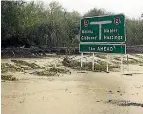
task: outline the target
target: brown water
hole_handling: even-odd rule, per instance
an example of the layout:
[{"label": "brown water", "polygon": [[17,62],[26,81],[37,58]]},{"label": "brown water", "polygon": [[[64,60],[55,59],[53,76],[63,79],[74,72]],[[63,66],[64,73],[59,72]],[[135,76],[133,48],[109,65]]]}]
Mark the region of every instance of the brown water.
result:
[{"label": "brown water", "polygon": [[[97,73],[91,72],[81,73],[77,73],[77,71],[72,71],[72,75],[66,75],[59,77],[42,78],[34,76],[32,78],[28,78],[28,74],[25,79],[22,79],[17,82],[2,82],[2,114],[136,114],[143,114],[143,108],[139,106],[127,106],[125,107],[110,103],[107,103],[107,101],[112,100],[132,100],[131,94],[129,89],[130,87],[128,83],[127,85],[125,80],[130,80],[114,73],[107,74],[105,73]],[[140,99],[142,94],[139,89],[138,93],[140,94],[138,96],[134,95],[133,100]]]},{"label": "brown water", "polygon": [[[139,104],[143,104],[143,74],[138,75],[136,74],[132,76],[121,76],[120,73],[115,72],[113,73],[103,73],[89,72],[81,73],[75,70],[71,70],[71,74],[61,75],[59,76],[49,77],[50,78],[37,76],[27,73],[13,73],[12,75],[18,78],[20,80],[16,82],[11,82],[7,81],[1,83],[2,89],[2,95],[1,93],[2,101],[1,106],[2,110],[2,114],[143,114],[143,107]],[[55,60],[52,58],[48,58],[44,59],[24,59],[24,60],[35,63],[41,66],[46,65]],[[119,106],[121,101],[127,101],[135,103],[128,106]],[[2,62],[9,62],[11,61],[6,59]],[[140,67],[133,66],[133,70],[134,68],[138,68]],[[140,68],[143,72],[143,67]]]}]

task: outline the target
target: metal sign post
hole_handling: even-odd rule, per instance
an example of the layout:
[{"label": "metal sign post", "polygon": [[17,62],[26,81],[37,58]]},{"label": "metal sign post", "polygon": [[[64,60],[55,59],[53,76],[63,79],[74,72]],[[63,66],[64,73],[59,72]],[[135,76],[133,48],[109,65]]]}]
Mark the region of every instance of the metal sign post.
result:
[{"label": "metal sign post", "polygon": [[107,62],[106,71],[108,74],[109,70],[109,55],[107,53]]},{"label": "metal sign post", "polygon": [[127,70],[129,73],[129,62],[128,53],[127,56]]},{"label": "metal sign post", "polygon": [[123,55],[121,53],[121,72],[120,70],[122,76],[123,72]]},{"label": "metal sign post", "polygon": [[94,70],[94,54],[93,52],[93,56],[92,67],[93,72]]},{"label": "metal sign post", "polygon": [[81,69],[83,66],[83,60],[82,62],[83,58],[83,53],[81,53]]}]

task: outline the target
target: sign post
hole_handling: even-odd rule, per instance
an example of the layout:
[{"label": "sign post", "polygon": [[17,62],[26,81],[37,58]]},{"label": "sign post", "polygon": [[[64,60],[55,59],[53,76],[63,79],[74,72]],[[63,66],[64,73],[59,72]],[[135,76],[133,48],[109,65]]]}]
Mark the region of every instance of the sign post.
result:
[{"label": "sign post", "polygon": [[83,53],[81,53],[81,69],[83,66],[83,60],[82,62],[83,58]]},{"label": "sign post", "polygon": [[121,76],[123,73],[123,55],[121,53]]},{"label": "sign post", "polygon": [[109,70],[108,66],[109,64],[109,55],[107,53],[107,64],[106,71],[108,74]]},{"label": "sign post", "polygon": [[93,72],[94,70],[94,54],[93,52],[93,56],[92,67]]},{"label": "sign post", "polygon": [[128,53],[127,56],[127,70],[129,73],[129,62]]}]

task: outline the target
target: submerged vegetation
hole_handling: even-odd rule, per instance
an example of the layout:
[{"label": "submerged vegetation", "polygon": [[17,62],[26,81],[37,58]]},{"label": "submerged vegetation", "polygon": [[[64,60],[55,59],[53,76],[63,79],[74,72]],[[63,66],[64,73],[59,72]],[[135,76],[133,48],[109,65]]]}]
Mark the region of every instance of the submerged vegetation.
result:
[{"label": "submerged vegetation", "polygon": [[66,73],[70,74],[71,73],[70,70],[69,70],[65,68],[59,68],[51,67],[53,68],[49,68],[41,71],[36,71],[32,74],[35,74],[41,76],[57,76],[55,75],[59,76],[59,74],[68,74]]},{"label": "submerged vegetation", "polygon": [[[83,62],[83,66],[81,69],[81,62],[76,60],[72,60],[69,58],[65,57],[62,62],[63,65],[67,67],[69,67],[75,69],[83,70],[87,70],[91,71],[92,69],[92,62]],[[102,61],[97,61],[99,62],[95,64],[94,67],[94,71],[99,71],[97,72],[106,71],[106,67],[107,63]],[[114,68],[119,68],[119,66],[117,65],[113,65],[109,64],[109,69],[112,70]]]},{"label": "submerged vegetation", "polygon": [[23,72],[25,70],[22,68],[8,63],[1,63],[1,72],[3,73],[10,72],[14,72],[18,71],[19,72]]},{"label": "submerged vegetation", "polygon": [[18,66],[26,66],[32,69],[37,69],[41,67],[39,66],[38,65],[34,63],[30,63],[22,60],[10,60],[13,62]]},{"label": "submerged vegetation", "polygon": [[15,71],[20,72],[24,72],[24,70],[36,69],[41,68],[41,67],[34,63],[29,63],[25,61],[19,60],[10,60],[15,64],[9,63],[1,63],[1,71],[2,73],[11,72],[17,72]]},{"label": "submerged vegetation", "polygon": [[3,80],[12,81],[17,81],[19,79],[17,79],[11,75],[1,75],[1,79]]},{"label": "submerged vegetation", "polygon": [[[40,67],[38,64],[21,60],[12,59],[11,62],[8,63],[4,62],[1,63],[1,67],[2,79],[9,80],[15,80],[12,75],[9,75],[9,73],[18,72],[28,73],[29,71],[29,74],[34,74],[40,76],[58,76],[61,74],[71,74],[70,68],[71,69],[82,70],[98,72],[106,72],[107,68],[106,69],[107,65],[106,61],[102,60],[104,55],[100,56],[98,56],[98,58],[94,64],[94,71],[92,68],[92,62],[83,62],[83,66],[81,69],[81,64],[80,59],[77,59],[76,56],[71,58],[72,57],[65,56],[62,61],[61,57],[58,61],[56,58],[57,62],[57,64],[56,66],[55,60],[50,62],[47,64],[43,64],[43,67]],[[120,65],[120,59],[119,57],[115,57],[114,59],[110,61],[112,63],[109,63],[109,71],[119,71]],[[129,59],[128,63],[127,60],[124,59],[123,62],[125,64],[138,64],[141,66],[143,65],[143,61],[141,59],[129,58]]]}]

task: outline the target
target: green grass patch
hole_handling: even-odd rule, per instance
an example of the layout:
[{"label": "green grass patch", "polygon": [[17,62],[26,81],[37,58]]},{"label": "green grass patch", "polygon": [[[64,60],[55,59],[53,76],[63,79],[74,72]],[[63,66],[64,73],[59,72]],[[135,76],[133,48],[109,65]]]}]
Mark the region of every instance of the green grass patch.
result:
[{"label": "green grass patch", "polygon": [[[62,62],[63,65],[67,67],[74,68],[72,69],[84,70],[91,71],[92,69],[92,62],[83,62],[83,66],[81,69],[80,65],[81,67],[81,63],[80,62],[75,60],[71,60],[67,58],[64,58]],[[101,72],[102,71],[106,71],[106,65],[107,63],[103,61],[99,61],[97,65],[96,63],[94,66],[94,71]],[[112,70],[112,68],[119,68],[118,65],[109,65],[109,70]]]},{"label": "green grass patch", "polygon": [[121,61],[121,57],[116,57],[113,59],[120,61]]},{"label": "green grass patch", "polygon": [[65,69],[61,68],[56,68],[55,67],[47,69],[51,72],[63,73],[64,74],[70,73],[70,70],[63,68]]},{"label": "green grass patch", "polygon": [[126,64],[143,64],[143,61],[132,58],[131,58],[127,61],[128,60],[123,60],[123,63]]},{"label": "green grass patch", "polygon": [[99,55],[101,54],[95,56],[102,59],[104,59],[108,58],[104,55]]},{"label": "green grass patch", "polygon": [[143,60],[143,56],[139,55],[134,55],[137,57]]},{"label": "green grass patch", "polygon": [[50,57],[55,58],[60,58],[61,56],[62,55],[53,54],[49,54],[45,57],[49,57],[52,58]]},{"label": "green grass patch", "polygon": [[17,79],[11,75],[1,75],[1,79],[4,80],[13,81],[17,81],[19,79]]},{"label": "green grass patch", "polygon": [[32,69],[39,69],[41,67],[34,63],[29,63],[25,61],[21,60],[10,60],[13,62],[18,66],[20,67],[21,66],[28,66],[26,67],[22,67],[26,69],[24,70],[27,70],[31,68]]},{"label": "green grass patch", "polygon": [[41,76],[53,76],[57,75],[57,72],[51,72],[48,70],[45,70],[41,71],[37,71],[32,74],[35,74]]},{"label": "green grass patch", "polygon": [[1,71],[2,73],[11,72],[16,72],[14,71],[22,72],[25,70],[20,67],[18,67],[8,63],[1,63]]},{"label": "green grass patch", "polygon": [[[133,65],[138,64],[143,64],[143,61],[141,60],[136,59],[132,58],[129,58],[127,62],[127,59],[125,59],[123,60],[123,64],[135,64]],[[121,61],[121,58],[120,57],[116,57],[113,59],[120,61]]]},{"label": "green grass patch", "polygon": [[[55,64],[48,64],[50,65],[46,65],[44,66],[51,67],[55,67]],[[61,64],[56,63],[56,67],[59,67],[63,65]]]},{"label": "green grass patch", "polygon": [[34,74],[42,76],[56,76],[57,75],[58,76],[60,74],[69,74],[67,73],[71,74],[70,70],[63,68],[57,68],[53,67],[53,68],[46,69],[42,71],[37,71],[32,74]]}]

